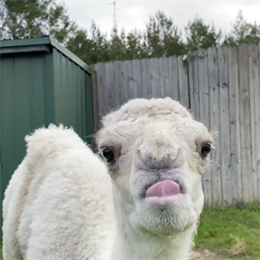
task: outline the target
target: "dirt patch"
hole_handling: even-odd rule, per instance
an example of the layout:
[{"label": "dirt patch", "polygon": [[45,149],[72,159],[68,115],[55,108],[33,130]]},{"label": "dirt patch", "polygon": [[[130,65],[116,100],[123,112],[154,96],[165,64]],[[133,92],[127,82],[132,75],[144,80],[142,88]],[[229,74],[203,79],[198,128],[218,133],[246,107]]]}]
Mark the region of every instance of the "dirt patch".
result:
[{"label": "dirt patch", "polygon": [[210,251],[206,249],[202,250],[197,250],[193,252],[192,256],[192,260],[230,260],[230,258],[223,258],[223,257],[218,255],[217,253]]},{"label": "dirt patch", "polygon": [[202,249],[200,250],[196,250],[193,252],[191,260],[251,260],[253,259],[238,257],[240,258],[232,257],[233,258],[226,257],[215,252],[211,251],[207,249]]}]

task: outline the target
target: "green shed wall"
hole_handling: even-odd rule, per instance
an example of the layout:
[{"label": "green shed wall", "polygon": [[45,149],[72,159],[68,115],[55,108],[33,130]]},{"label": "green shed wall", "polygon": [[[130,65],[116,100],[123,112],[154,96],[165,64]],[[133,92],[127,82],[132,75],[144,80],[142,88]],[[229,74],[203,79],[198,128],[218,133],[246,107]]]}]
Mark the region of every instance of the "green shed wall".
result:
[{"label": "green shed wall", "polygon": [[92,119],[91,80],[91,75],[85,70],[78,66],[72,61],[65,56],[60,52],[54,48],[53,52],[54,70],[54,86],[55,120],[57,124],[62,123],[66,125],[72,125],[77,133],[84,139],[82,140],[92,143],[92,139],[88,137],[93,133]]},{"label": "green shed wall", "polygon": [[[26,149],[24,137],[35,129],[43,126],[47,126],[51,123],[57,124],[61,123],[67,126],[72,126],[84,141],[93,144],[91,136],[93,132],[92,119],[92,106],[91,77],[90,73],[74,62],[57,49],[50,45],[47,45],[51,52],[46,51],[5,54],[0,56],[0,177],[1,214],[2,212],[2,200],[4,196],[4,192],[14,171],[21,162],[25,155]],[[2,239],[2,228],[0,230],[0,242]],[[2,213],[0,217],[2,227]]]},{"label": "green shed wall", "polygon": [[[25,154],[26,149],[24,137],[33,130],[42,126],[48,124],[54,120],[53,112],[51,114],[52,106],[52,88],[51,81],[53,76],[51,67],[52,65],[52,56],[49,54],[35,54],[33,55],[29,54],[25,55],[6,56],[2,56],[0,62],[0,150],[0,161],[1,165],[0,169],[1,183],[1,201],[2,201],[4,193],[11,176],[16,168],[21,162]],[[2,227],[2,219],[1,224]]]}]

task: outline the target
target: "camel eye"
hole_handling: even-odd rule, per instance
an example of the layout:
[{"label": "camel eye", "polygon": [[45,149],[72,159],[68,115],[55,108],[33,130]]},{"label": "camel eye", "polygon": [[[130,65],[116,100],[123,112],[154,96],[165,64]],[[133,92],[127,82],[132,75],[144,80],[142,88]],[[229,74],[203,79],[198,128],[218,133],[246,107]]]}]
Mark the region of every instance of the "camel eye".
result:
[{"label": "camel eye", "polygon": [[210,144],[204,144],[201,149],[201,153],[200,151],[202,157],[204,158],[210,153],[211,149],[211,148]]},{"label": "camel eye", "polygon": [[102,152],[103,155],[107,162],[110,163],[114,162],[115,156],[114,152],[109,148],[105,148]]}]

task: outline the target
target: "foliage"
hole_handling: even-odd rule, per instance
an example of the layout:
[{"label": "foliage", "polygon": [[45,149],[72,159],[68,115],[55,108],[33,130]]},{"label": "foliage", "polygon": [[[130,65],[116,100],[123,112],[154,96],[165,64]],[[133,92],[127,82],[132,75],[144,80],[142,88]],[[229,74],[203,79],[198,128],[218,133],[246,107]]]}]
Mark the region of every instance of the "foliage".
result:
[{"label": "foliage", "polygon": [[201,18],[197,17],[192,21],[189,21],[186,27],[185,28],[187,44],[186,47],[189,50],[196,50],[200,48],[206,49],[210,47],[214,47],[218,46],[221,40],[221,30],[217,31],[216,30],[213,24],[212,26],[205,24],[205,23]]},{"label": "foliage", "polygon": [[185,53],[185,46],[183,42],[181,32],[177,26],[174,23],[172,18],[166,16],[162,11],[158,11],[154,17],[149,17],[149,22],[146,26],[146,30],[144,34],[144,40],[146,43],[148,56],[153,57],[161,57],[166,56],[181,55]]},{"label": "foliage", "polygon": [[89,31],[80,29],[68,40],[66,47],[70,50],[76,55],[78,56],[87,63],[93,64],[98,62],[107,61],[110,59],[109,48],[109,43],[105,36],[94,22],[92,22],[91,27]]},{"label": "foliage", "polygon": [[246,21],[241,10],[238,13],[234,24],[232,24],[232,29],[231,33],[227,36],[225,38],[223,44],[228,45],[238,45],[244,43],[252,43],[260,41],[260,25],[255,22],[254,23],[250,23]]},{"label": "foliage", "polygon": [[9,0],[2,0],[0,8],[0,31],[2,31],[1,39],[16,39],[38,37],[47,34],[54,36],[57,40],[64,43],[67,41],[71,34],[73,34],[77,28],[76,24],[70,20],[66,10],[65,6],[58,4],[53,0],[21,0],[17,1]]},{"label": "foliage", "polygon": [[260,24],[247,22],[243,16],[242,11],[239,11],[231,31],[228,35],[223,35],[221,31],[216,29],[214,25],[207,24],[204,20],[197,16],[192,20],[190,20],[184,28],[184,35],[180,28],[175,24],[173,19],[160,10],[150,17],[144,31],[133,30],[125,33],[124,28],[120,31],[113,29],[109,35],[104,34],[100,29],[96,23],[92,21],[90,28],[79,28],[77,24],[71,20],[64,5],[58,3],[54,0],[21,0],[17,1],[9,0],[1,0],[0,5],[0,39],[16,39],[38,37],[46,34],[50,34],[63,44],[76,55],[88,64],[119,60],[128,60],[144,58],[185,55],[191,50],[196,50],[200,48],[206,49],[212,47],[217,47],[223,45],[237,45],[243,43],[248,43],[255,42],[260,40]]}]

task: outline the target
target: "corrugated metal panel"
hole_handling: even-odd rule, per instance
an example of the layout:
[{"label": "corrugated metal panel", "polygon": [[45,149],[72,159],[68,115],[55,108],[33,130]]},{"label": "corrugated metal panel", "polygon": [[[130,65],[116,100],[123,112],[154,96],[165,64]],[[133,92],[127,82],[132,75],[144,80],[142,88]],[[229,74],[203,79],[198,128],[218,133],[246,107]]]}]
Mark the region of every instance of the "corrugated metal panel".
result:
[{"label": "corrugated metal panel", "polygon": [[[61,123],[67,126],[72,126],[79,135],[86,141],[92,143],[92,138],[86,138],[93,133],[92,117],[91,77],[87,65],[51,38],[42,37],[44,39],[37,39],[9,41],[0,42],[0,52],[1,56],[0,63],[0,150],[1,201],[3,198],[4,192],[12,174],[24,157],[26,149],[25,144],[24,137],[35,129],[51,123]],[[1,236],[0,241],[2,238],[2,230],[0,229]]]},{"label": "corrugated metal panel", "polygon": [[73,62],[56,49],[53,50],[54,64],[54,77],[55,109],[55,113],[56,123],[62,123],[68,126],[73,126],[75,131],[86,141],[90,141],[91,139],[85,137],[93,133],[92,120],[92,112],[91,89],[91,75]]},{"label": "corrugated metal panel", "polygon": [[51,106],[47,106],[45,101],[49,90],[48,86],[52,87],[48,82],[52,76],[48,72],[47,68],[51,67],[51,56],[39,54],[41,55],[22,55],[11,57],[1,57],[0,68],[0,141],[1,182],[1,198],[13,172],[23,159],[26,150],[24,137],[34,129],[42,126],[46,123],[52,122],[53,118],[48,111]]}]

